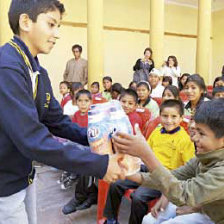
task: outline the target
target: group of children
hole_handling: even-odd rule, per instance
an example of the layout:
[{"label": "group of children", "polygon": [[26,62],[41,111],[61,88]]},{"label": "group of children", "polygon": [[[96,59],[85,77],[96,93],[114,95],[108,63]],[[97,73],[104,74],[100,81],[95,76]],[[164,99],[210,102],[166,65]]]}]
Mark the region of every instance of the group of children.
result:
[{"label": "group of children", "polygon": [[[142,109],[149,112],[148,120],[153,120],[160,115],[160,123],[157,128],[153,131],[147,140],[148,144],[152,149],[159,162],[169,170],[174,170],[183,165],[195,156],[195,146],[189,137],[194,135],[190,132],[195,129],[188,130],[189,133],[181,126],[184,116],[193,116],[196,111],[204,101],[208,101],[212,98],[224,98],[224,77],[217,77],[214,82],[212,96],[207,94],[205,83],[202,77],[197,74],[191,75],[185,73],[181,76],[178,89],[175,85],[170,85],[171,81],[167,77],[163,77],[162,86],[154,68],[149,76],[149,82],[141,81],[137,83],[131,82],[128,89],[124,89],[120,83],[112,83],[111,77],[107,76],[103,78],[103,84],[104,90],[101,94],[98,81],[91,84],[90,91],[84,89],[80,84],[74,83],[72,84],[70,100],[68,94],[69,88],[69,84],[65,82],[60,82],[60,89],[63,96],[61,104],[66,114],[66,106],[70,101],[76,109],[70,114],[72,121],[77,123],[82,127],[88,127],[88,110],[94,99],[104,99],[109,100],[114,99],[119,100],[125,113],[127,114],[134,130],[135,124],[138,124],[142,133],[146,124],[141,115]],[[114,224],[118,223],[118,212],[122,197],[127,189],[137,189],[131,194],[132,202],[129,223],[137,224],[142,222],[146,224],[155,223],[162,223],[175,216],[168,212],[175,208],[183,215],[190,210],[193,215],[186,218],[185,224],[193,217],[197,217],[196,212],[201,210],[183,207],[179,208],[175,207],[160,191],[141,186],[137,183],[131,180],[120,180],[110,185],[104,212],[106,219],[105,223],[110,224]],[[69,203],[64,206],[63,211],[66,215],[79,209],[80,205],[84,201],[80,201],[76,195]],[[149,202],[160,198],[153,209],[151,214],[147,216]],[[162,94],[152,96],[153,89],[159,88],[163,88]],[[83,207],[88,209],[91,205],[96,203],[97,191],[95,187],[95,199]],[[142,163],[141,168],[141,172],[148,172],[147,167]],[[186,95],[187,100],[181,101],[181,91]],[[168,214],[157,215],[167,208]],[[208,217],[202,216],[202,220]],[[82,185],[83,189],[87,188]],[[96,183],[92,182],[93,186]]]}]

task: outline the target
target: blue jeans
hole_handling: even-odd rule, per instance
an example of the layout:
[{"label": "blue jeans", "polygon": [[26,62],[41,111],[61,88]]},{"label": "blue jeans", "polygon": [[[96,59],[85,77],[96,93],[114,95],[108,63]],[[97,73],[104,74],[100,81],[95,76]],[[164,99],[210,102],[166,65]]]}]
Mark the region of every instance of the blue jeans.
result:
[{"label": "blue jeans", "polygon": [[151,213],[150,213],[144,217],[142,224],[161,224],[159,223],[166,224],[209,224],[214,224],[216,223],[212,222],[208,216],[204,214],[200,213],[195,213],[177,216],[176,214],[176,210],[177,206],[171,203],[170,202],[165,210],[165,211],[159,213],[157,219],[152,216]]},{"label": "blue jeans", "polygon": [[0,224],[37,224],[36,202],[36,192],[35,179],[32,184],[25,189],[20,191],[20,192],[14,194],[6,197],[0,197]]}]

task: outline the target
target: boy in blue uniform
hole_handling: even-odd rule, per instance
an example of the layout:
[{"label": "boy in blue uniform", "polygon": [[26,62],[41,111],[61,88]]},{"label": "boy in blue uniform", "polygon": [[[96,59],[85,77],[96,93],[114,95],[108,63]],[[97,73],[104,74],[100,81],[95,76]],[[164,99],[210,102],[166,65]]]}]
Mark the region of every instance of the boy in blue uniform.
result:
[{"label": "boy in blue uniform", "polygon": [[0,223],[35,224],[36,220],[34,213],[30,215],[35,209],[35,204],[31,212],[27,212],[31,205],[25,203],[32,197],[28,195],[33,184],[31,184],[34,176],[32,165],[32,161],[35,160],[57,168],[82,175],[88,175],[106,179],[108,181],[114,181],[122,176],[122,171],[117,162],[117,157],[112,156],[92,154],[89,150],[80,150],[83,146],[71,145],[64,146],[52,137],[53,135],[68,139],[83,145],[88,145],[87,140],[86,129],[73,124],[68,117],[63,115],[60,105],[54,97],[47,71],[41,67],[38,61],[37,55],[41,53],[46,54],[50,52],[59,37],[58,30],[64,9],[63,4],[56,0],[12,0],[9,11],[9,20],[10,26],[15,36],[11,41],[0,48],[0,101],[2,106],[0,112],[0,213]]},{"label": "boy in blue uniform", "polygon": [[[187,205],[192,207],[201,206],[201,213],[206,216],[206,223],[211,223],[224,224],[224,215],[223,211],[224,201],[224,127],[224,98],[210,101],[203,102],[197,110],[194,116],[195,124],[195,133],[192,139],[195,143],[197,149],[196,152],[196,157],[192,159],[184,166],[172,171],[167,170],[164,166],[161,165],[144,139],[141,135],[139,131],[137,136],[130,136],[126,134],[118,133],[120,136],[114,136],[114,144],[120,152],[130,154],[134,156],[139,156],[145,163],[149,170],[150,174],[137,174],[131,177],[132,180],[149,187],[160,190],[171,202],[178,206],[182,206]],[[189,223],[199,223],[195,220]],[[170,223],[178,223],[174,221]]]}]

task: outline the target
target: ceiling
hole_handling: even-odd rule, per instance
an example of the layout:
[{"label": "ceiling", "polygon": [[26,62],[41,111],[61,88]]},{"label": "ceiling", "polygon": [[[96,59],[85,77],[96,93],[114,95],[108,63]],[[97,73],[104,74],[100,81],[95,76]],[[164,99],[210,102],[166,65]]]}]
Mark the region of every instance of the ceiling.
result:
[{"label": "ceiling", "polygon": [[[197,7],[198,5],[198,1],[200,0],[165,0],[166,3],[176,4],[183,5],[190,7],[198,8]],[[212,0],[212,10],[215,11],[219,10],[224,9],[224,0]]]}]

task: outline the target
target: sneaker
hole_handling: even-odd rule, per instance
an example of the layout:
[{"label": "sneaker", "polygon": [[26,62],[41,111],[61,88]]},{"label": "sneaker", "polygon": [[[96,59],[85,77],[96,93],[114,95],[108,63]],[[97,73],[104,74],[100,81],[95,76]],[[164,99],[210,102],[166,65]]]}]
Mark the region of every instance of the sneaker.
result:
[{"label": "sneaker", "polygon": [[88,198],[88,199],[83,202],[83,203],[76,207],[77,210],[82,210],[90,208],[93,204],[97,204],[97,200],[92,199]]},{"label": "sneaker", "polygon": [[67,177],[67,181],[66,179],[62,184],[61,182],[61,189],[64,190],[71,188],[73,186],[74,182],[72,179],[68,178]]},{"label": "sneaker", "polygon": [[67,181],[65,180],[69,177],[70,173],[65,171],[61,174],[61,176],[59,180],[57,180],[58,185],[59,184],[61,184],[65,181]]},{"label": "sneaker", "polygon": [[78,200],[75,198],[75,197],[73,198],[63,207],[62,212],[66,215],[74,212],[78,209],[75,208],[83,202]]},{"label": "sneaker", "polygon": [[119,224],[119,222],[115,219],[109,219],[105,220],[104,224]]}]

